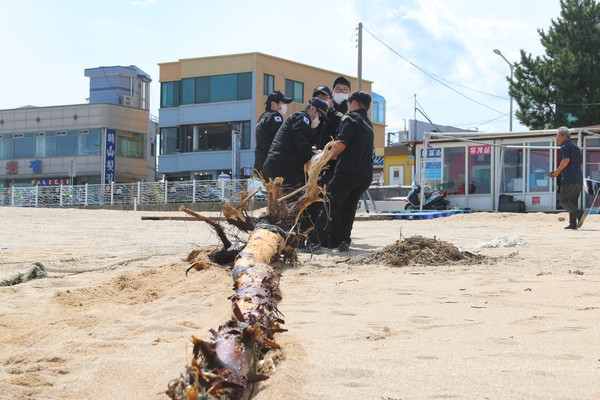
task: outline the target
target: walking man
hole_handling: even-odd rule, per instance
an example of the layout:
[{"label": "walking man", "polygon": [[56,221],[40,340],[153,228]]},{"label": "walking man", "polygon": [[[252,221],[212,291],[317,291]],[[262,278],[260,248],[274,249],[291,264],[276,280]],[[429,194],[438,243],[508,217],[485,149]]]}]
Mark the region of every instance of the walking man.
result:
[{"label": "walking man", "polygon": [[581,227],[585,218],[585,212],[577,207],[583,184],[582,161],[581,149],[570,140],[570,130],[565,126],[558,128],[557,137],[557,142],[560,146],[561,161],[557,169],[549,174],[550,177],[555,177],[561,174],[561,181],[559,198],[559,202],[562,207],[569,212],[569,225],[564,229],[577,229]]}]

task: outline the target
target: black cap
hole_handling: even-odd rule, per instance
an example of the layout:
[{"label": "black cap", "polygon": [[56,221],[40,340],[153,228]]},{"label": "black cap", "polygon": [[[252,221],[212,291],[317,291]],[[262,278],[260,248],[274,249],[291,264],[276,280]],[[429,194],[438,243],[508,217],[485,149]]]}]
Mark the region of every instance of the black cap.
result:
[{"label": "black cap", "polygon": [[333,85],[334,89],[337,84],[342,84],[347,86],[350,88],[351,88],[351,84],[349,79],[343,76],[339,76],[334,82]]},{"label": "black cap", "polygon": [[332,97],[332,95],[331,91],[328,87],[323,85],[320,85],[314,88],[312,96],[314,97],[318,95],[319,94],[324,94],[330,97]]},{"label": "black cap", "polygon": [[328,103],[321,99],[317,97],[313,97],[309,102],[309,106],[310,105],[314,107],[326,117],[327,116],[328,108],[329,108]]},{"label": "black cap", "polygon": [[269,106],[272,101],[279,102],[283,102],[288,104],[292,102],[293,99],[289,97],[285,97],[283,93],[277,90],[269,94],[266,100],[266,105]]}]

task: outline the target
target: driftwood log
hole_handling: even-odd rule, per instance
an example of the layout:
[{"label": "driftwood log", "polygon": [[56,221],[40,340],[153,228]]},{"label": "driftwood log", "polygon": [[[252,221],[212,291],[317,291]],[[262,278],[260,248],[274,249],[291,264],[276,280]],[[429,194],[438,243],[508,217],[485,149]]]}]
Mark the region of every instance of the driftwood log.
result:
[{"label": "driftwood log", "polygon": [[[222,211],[227,222],[242,231],[249,232],[250,236],[245,246],[237,252],[234,245],[225,235],[223,227],[217,222],[187,209],[181,208],[184,212],[208,223],[215,230],[223,245],[221,252],[236,253],[232,274],[234,294],[230,298],[232,302],[232,317],[217,329],[211,329],[212,338],[207,341],[192,335],[193,358],[181,377],[170,382],[166,394],[172,399],[202,400],[215,399],[249,399],[252,395],[255,383],[269,378],[258,371],[258,363],[269,350],[281,347],[275,341],[274,334],[285,330],[280,327],[284,322],[277,307],[281,297],[279,290],[280,273],[273,264],[275,260],[296,261],[295,249],[306,232],[301,232],[298,223],[302,214],[311,203],[327,200],[324,188],[317,185],[317,177],[331,157],[331,149],[336,142],[329,142],[320,159],[307,165],[307,184],[292,193],[283,193],[283,179],[277,178],[263,182],[268,193],[266,213],[254,220],[244,211],[244,205],[253,194],[246,196],[236,205],[225,204]],[[290,198],[298,199],[288,204]]]}]

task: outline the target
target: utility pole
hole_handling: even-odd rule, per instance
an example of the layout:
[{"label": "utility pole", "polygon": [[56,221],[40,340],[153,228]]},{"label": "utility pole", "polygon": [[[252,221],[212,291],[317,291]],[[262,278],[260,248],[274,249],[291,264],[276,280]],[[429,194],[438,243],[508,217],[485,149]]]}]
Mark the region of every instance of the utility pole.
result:
[{"label": "utility pole", "polygon": [[[417,129],[417,121],[416,117],[417,107],[416,92],[414,95],[414,117],[413,121],[414,131],[413,129],[414,139],[412,140],[418,140]],[[410,137],[409,138],[410,140]]]},{"label": "utility pole", "polygon": [[358,70],[357,77],[358,81],[357,84],[357,88],[358,90],[362,90],[362,21],[358,26]]}]

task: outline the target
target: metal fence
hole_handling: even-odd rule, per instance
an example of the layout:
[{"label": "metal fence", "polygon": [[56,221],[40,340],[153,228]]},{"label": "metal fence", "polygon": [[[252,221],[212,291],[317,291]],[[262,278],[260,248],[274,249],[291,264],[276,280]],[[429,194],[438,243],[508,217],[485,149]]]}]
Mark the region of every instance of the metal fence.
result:
[{"label": "metal fence", "polygon": [[0,206],[25,207],[65,207],[86,206],[131,205],[211,202],[234,201],[239,200],[240,192],[245,191],[251,193],[260,186],[263,190],[259,191],[252,199],[256,201],[266,200],[267,195],[259,182],[252,179],[234,180],[229,179],[220,181],[194,181],[119,183],[113,183],[109,185],[94,184],[49,186],[13,186],[8,188],[0,189]]}]

